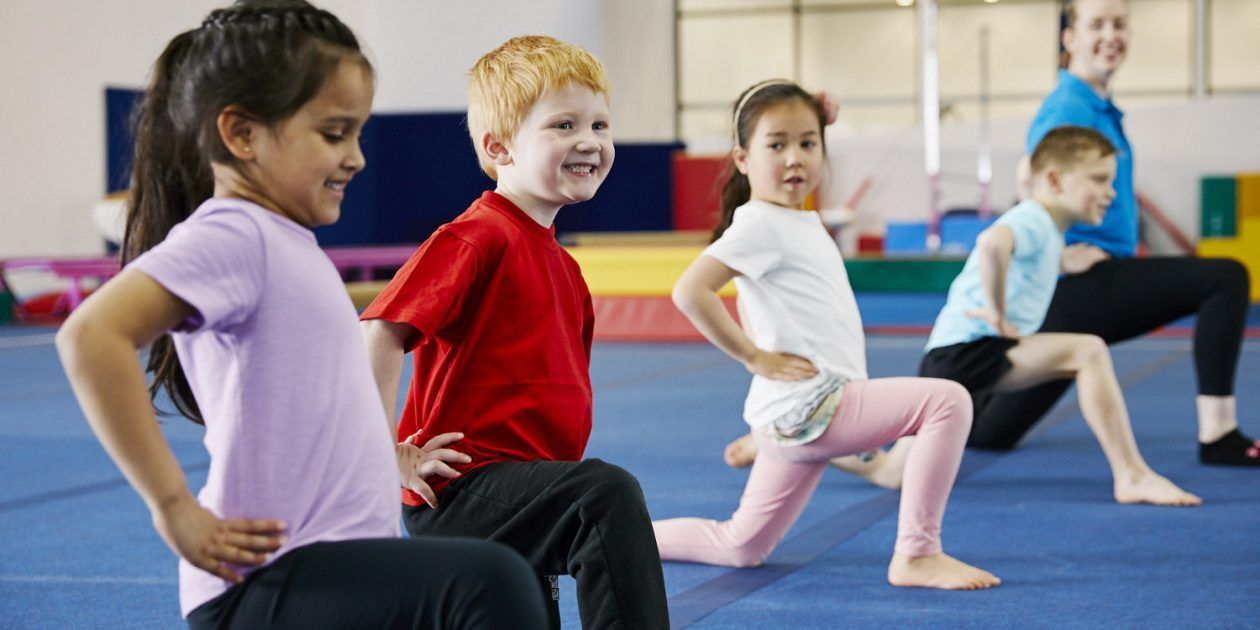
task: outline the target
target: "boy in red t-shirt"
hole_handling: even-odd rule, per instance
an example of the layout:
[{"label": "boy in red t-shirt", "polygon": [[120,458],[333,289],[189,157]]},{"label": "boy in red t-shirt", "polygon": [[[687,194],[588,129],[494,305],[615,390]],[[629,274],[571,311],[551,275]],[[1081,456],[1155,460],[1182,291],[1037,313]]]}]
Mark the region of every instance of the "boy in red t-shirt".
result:
[{"label": "boy in red t-shirt", "polygon": [[[404,353],[414,352],[415,369],[397,431],[401,471],[409,480],[403,494],[405,524],[412,535],[472,536],[497,541],[516,549],[542,575],[574,575],[583,627],[663,628],[669,626],[662,571],[649,516],[637,480],[624,470],[595,459],[581,460],[591,430],[592,394],[589,373],[593,320],[591,297],[576,262],[555,242],[553,220],[562,206],[591,199],[613,164],[614,150],[609,126],[608,83],[602,64],[586,51],[548,37],[518,37],[482,57],[470,72],[468,126],[483,170],[498,182],[494,192],[485,192],[468,210],[430,236],[361,317],[385,411],[393,418]],[[421,451],[442,449],[457,440],[462,459],[455,452],[421,466]],[[553,623],[558,626],[558,612],[552,604]]]}]

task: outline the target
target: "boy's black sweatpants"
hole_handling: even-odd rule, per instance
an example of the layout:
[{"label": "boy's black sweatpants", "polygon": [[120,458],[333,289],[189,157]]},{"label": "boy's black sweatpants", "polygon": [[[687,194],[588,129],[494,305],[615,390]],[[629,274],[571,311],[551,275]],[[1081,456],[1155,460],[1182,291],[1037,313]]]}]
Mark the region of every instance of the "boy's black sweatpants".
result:
[{"label": "boy's black sweatpants", "polygon": [[648,511],[638,481],[627,471],[594,458],[578,462],[539,461],[494,463],[468,472],[448,485],[440,495],[438,508],[404,506],[404,523],[413,536],[470,536],[502,543],[520,553],[540,576],[568,574],[575,578],[581,621],[584,628],[668,628],[669,620],[661,563]]}]

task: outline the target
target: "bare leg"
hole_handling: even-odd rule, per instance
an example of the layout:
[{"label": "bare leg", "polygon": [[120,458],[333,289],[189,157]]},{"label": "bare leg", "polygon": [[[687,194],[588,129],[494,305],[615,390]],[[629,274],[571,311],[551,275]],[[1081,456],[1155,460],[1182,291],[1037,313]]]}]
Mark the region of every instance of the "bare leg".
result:
[{"label": "bare leg", "polygon": [[895,552],[888,569],[888,580],[893,586],[935,588],[950,590],[973,590],[989,588],[1000,584],[1001,580],[989,572],[967,564],[943,553],[926,556],[914,557]]},{"label": "bare leg", "polygon": [[728,466],[739,468],[744,468],[750,466],[755,460],[757,455],[758,449],[756,442],[752,434],[748,433],[729,443],[724,450],[724,459]]},{"label": "bare leg", "polygon": [[829,463],[835,467],[863,478],[880,487],[888,489],[897,489],[901,487],[906,458],[914,441],[914,437],[903,437],[895,442],[889,450],[877,449],[866,454],[833,458]]},{"label": "bare leg", "polygon": [[1051,380],[1074,376],[1078,389],[1078,398],[1085,420],[1098,440],[1111,468],[1114,480],[1114,496],[1119,503],[1149,503],[1158,505],[1185,506],[1199,505],[1203,502],[1199,497],[1184,491],[1152,470],[1143,459],[1136,444],[1120,386],[1116,378],[1108,349],[1102,339],[1096,336],[1067,333],[1041,333],[1025,337],[1006,353],[1014,367],[994,386],[997,392],[1025,389]]},{"label": "bare leg", "polygon": [[1211,443],[1218,440],[1238,427],[1236,408],[1236,400],[1233,395],[1225,396],[1213,396],[1199,395],[1196,399],[1196,404],[1198,415],[1198,440],[1202,443]]}]

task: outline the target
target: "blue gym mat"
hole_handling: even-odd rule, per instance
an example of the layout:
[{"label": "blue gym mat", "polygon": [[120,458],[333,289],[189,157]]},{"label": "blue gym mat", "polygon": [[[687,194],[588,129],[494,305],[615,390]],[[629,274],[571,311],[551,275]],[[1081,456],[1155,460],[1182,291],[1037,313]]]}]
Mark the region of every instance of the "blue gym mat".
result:
[{"label": "blue gym mat", "polygon": [[[1109,471],[1070,394],[1020,450],[1004,454],[968,452],[943,525],[947,552],[997,573],[1005,583],[995,590],[961,593],[888,587],[884,574],[895,534],[897,496],[837,471],[829,471],[800,519],[765,567],[741,570],[666,562],[665,573],[675,627],[1074,627],[1257,627],[1256,604],[1260,599],[1260,471],[1199,466],[1195,458],[1194,383],[1188,340],[1148,338],[1113,348],[1141,451],[1154,468],[1205,499],[1204,507],[1185,509],[1117,505],[1111,500]],[[52,329],[0,325],[0,509],[0,628],[180,628],[174,558],[152,530],[146,509],[96,442],[77,408],[51,343]],[[721,461],[722,446],[745,431],[739,416],[749,375],[738,365],[705,344],[600,344],[595,348],[592,373],[596,391],[596,427],[587,453],[623,466],[639,477],[654,517],[689,515],[725,518],[735,509],[747,472],[728,468]],[[917,365],[923,338],[870,337],[868,355],[874,377],[912,374]],[[1246,342],[1240,363],[1238,403],[1244,429],[1260,435],[1260,341]],[[206,460],[199,426],[171,417],[163,426],[194,487],[203,483]],[[567,627],[579,627],[572,581],[562,580],[562,611]]]}]

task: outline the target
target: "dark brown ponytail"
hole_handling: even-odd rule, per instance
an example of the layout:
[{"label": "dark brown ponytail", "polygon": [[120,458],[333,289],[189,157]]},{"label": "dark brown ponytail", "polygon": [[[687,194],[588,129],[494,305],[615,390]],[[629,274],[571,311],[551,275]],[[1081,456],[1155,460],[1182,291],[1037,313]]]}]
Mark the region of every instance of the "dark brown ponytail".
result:
[{"label": "dark brown ponytail", "polygon": [[[825,153],[825,138],[821,132],[826,126],[825,112],[820,101],[795,83],[782,80],[772,80],[758,83],[745,90],[735,102],[732,113],[735,144],[747,150],[749,139],[761,115],[768,106],[799,98],[816,111],[819,120],[820,140]],[[710,239],[715,242],[731,224],[736,209],[751,199],[751,189],[749,179],[735,167],[733,158],[729,158],[723,170],[724,182],[721,189],[719,219]]]}]

